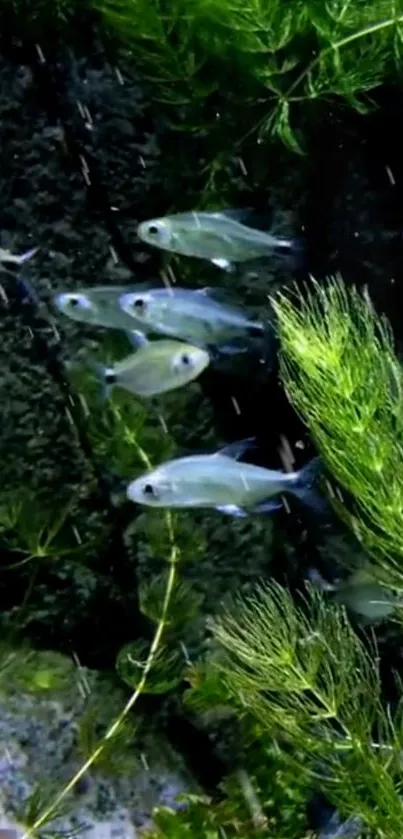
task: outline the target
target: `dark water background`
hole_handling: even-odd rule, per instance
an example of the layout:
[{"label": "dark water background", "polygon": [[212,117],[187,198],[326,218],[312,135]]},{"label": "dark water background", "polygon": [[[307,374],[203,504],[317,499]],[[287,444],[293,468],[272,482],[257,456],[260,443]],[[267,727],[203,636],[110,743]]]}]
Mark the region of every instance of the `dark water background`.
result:
[{"label": "dark water background", "polygon": [[[166,258],[158,252],[148,252],[135,236],[138,221],[196,205],[205,184],[203,170],[213,150],[208,142],[172,130],[135,75],[119,65],[124,84],[101,43],[88,31],[82,31],[83,44],[52,50],[52,44],[41,44],[42,52],[3,32],[0,47],[0,244],[17,252],[38,244],[40,251],[24,272],[42,300],[43,309],[25,305],[15,276],[0,275],[10,305],[0,304],[0,399],[3,407],[0,452],[2,493],[19,495],[23,491],[62,507],[79,487],[78,530],[97,545],[74,567],[58,561],[39,570],[26,635],[40,646],[77,653],[83,665],[112,668],[121,643],[151,632],[139,611],[137,587],[138,557],[130,556],[122,535],[134,509],[112,507],[102,467],[94,460],[83,427],[80,402],[67,388],[62,362],[98,342],[101,333],[57,318],[48,305],[54,291],[108,283],[159,282]],[[261,317],[270,317],[267,295],[284,284],[340,271],[347,282],[367,286],[378,312],[386,313],[392,324],[399,353],[403,352],[402,306],[403,214],[403,95],[397,90],[382,89],[376,96],[378,108],[367,116],[326,108],[311,126],[307,157],[301,158],[280,147],[252,142],[242,150],[243,172],[236,155],[227,159],[222,177],[225,198],[235,206],[253,206],[276,219],[284,217],[290,234],[305,236],[306,257],[302,268],[281,259],[259,267],[252,276],[239,271],[234,277],[197,262],[176,261],[173,268],[180,284],[190,286],[218,285],[231,301],[248,306]],[[253,435],[258,441],[257,462],[280,468],[279,446],[283,437],[289,441],[299,467],[313,454],[308,435],[279,387],[275,354],[269,345],[269,362],[263,371],[255,359],[208,371],[194,390],[185,414],[174,417],[177,447],[209,450],[213,445]],[[288,514],[282,510],[273,520],[253,525],[214,518],[206,561],[194,571],[194,580],[207,575],[216,604],[230,584],[234,590],[251,578],[269,573],[298,589],[307,567],[315,564],[330,577],[336,568],[320,547],[325,537],[301,509]],[[204,785],[213,789],[224,768],[205,735],[183,716],[173,700],[164,717],[169,735],[187,754]],[[28,576],[4,571],[0,585],[0,607],[6,619],[24,598]],[[388,674],[392,666],[401,671],[401,640],[380,633],[386,696],[394,696]],[[266,555],[262,535],[264,528],[270,529],[271,549]],[[161,701],[142,698],[144,708],[154,712]],[[1,560],[6,566],[14,557],[4,547]],[[52,319],[61,331],[60,343],[51,326]],[[76,422],[72,425],[65,411],[67,403]]]}]

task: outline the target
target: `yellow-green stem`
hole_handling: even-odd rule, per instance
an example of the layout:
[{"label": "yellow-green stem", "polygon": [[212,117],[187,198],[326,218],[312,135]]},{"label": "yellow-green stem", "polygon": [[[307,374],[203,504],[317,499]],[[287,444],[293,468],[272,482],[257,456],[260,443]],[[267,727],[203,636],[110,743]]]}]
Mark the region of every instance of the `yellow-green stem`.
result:
[{"label": "yellow-green stem", "polygon": [[[175,532],[171,513],[168,510],[165,514],[165,521],[170,541],[169,572],[160,619],[154,636],[144,668],[142,676],[134,692],[119,716],[114,721],[107,730],[103,738],[87,760],[64,787],[49,807],[44,810],[31,826],[26,829],[21,839],[29,839],[34,836],[35,832],[54,816],[59,806],[73,789],[77,783],[96,762],[104,750],[109,740],[113,738],[139,698],[145,687],[147,679],[153,665],[156,654],[159,647],[165,626],[171,597],[176,577],[176,566],[179,559],[179,549],[175,542]],[[132,439],[140,458],[149,470],[153,467],[146,453],[135,439]]]}]

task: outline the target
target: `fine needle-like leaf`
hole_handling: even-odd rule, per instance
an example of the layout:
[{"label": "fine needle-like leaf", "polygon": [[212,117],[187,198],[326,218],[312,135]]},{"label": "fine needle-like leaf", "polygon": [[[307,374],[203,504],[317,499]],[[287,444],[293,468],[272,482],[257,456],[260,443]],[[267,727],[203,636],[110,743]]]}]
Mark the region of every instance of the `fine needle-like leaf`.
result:
[{"label": "fine needle-like leaf", "polygon": [[392,331],[385,319],[377,315],[368,296],[346,287],[339,276],[320,284],[314,280],[306,294],[298,293],[294,298],[280,294],[273,302],[277,317],[281,348],[281,375],[291,400],[309,427],[313,438],[330,473],[351,496],[345,506],[335,501],[338,511],[350,525],[380,569],[382,584],[399,590],[403,588],[403,371],[394,351]]},{"label": "fine needle-like leaf", "polygon": [[305,754],[305,765],[317,785],[326,792],[345,818],[358,818],[380,838],[399,839],[403,814],[403,800],[401,796],[401,776],[403,748],[402,709],[393,715],[382,707],[376,648],[367,650],[352,631],[343,609],[326,604],[316,592],[309,590],[304,602],[296,607],[290,593],[275,583],[258,585],[253,593],[238,597],[210,626],[223,652],[214,661],[219,674],[240,713],[255,716],[259,724],[288,744],[287,752],[289,760],[296,754],[295,768],[297,772],[301,755]]}]

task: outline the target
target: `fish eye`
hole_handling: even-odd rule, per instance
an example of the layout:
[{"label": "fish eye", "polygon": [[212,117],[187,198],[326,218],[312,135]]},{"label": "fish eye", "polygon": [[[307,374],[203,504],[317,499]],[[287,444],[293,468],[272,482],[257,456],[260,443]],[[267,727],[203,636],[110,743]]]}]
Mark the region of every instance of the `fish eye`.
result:
[{"label": "fish eye", "polygon": [[158,234],[159,233],[159,229],[157,225],[153,224],[151,224],[148,229],[148,232],[153,236]]},{"label": "fish eye", "polygon": [[137,309],[139,311],[144,310],[146,306],[145,300],[142,298],[136,298],[133,302],[132,304],[133,308]]},{"label": "fish eye", "polygon": [[172,366],[174,371],[179,374],[184,368],[189,369],[193,368],[193,360],[192,356],[188,353],[179,353],[174,357]]},{"label": "fish eye", "polygon": [[85,308],[83,309],[91,308],[91,303],[85,295],[81,295],[77,294],[68,298],[68,302],[71,307],[76,308]]},{"label": "fish eye", "polygon": [[149,484],[145,484],[143,488],[143,494],[147,496],[155,497],[156,498],[158,497],[158,493],[153,485]]}]

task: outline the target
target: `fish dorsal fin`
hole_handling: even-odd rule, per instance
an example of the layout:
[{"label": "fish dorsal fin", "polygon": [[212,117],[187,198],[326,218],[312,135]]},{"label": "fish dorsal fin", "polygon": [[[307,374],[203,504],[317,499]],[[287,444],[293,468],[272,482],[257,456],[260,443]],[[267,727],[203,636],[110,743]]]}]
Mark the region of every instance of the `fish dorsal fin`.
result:
[{"label": "fish dorsal fin", "polygon": [[253,212],[253,208],[248,207],[248,208],[225,209],[215,212],[214,215],[226,217],[240,223],[244,223],[250,216]]},{"label": "fish dorsal fin", "polygon": [[251,438],[246,438],[240,441],[236,441],[227,445],[218,451],[216,454],[221,456],[225,456],[232,459],[237,460],[249,449],[256,446],[256,438],[250,437]]}]

